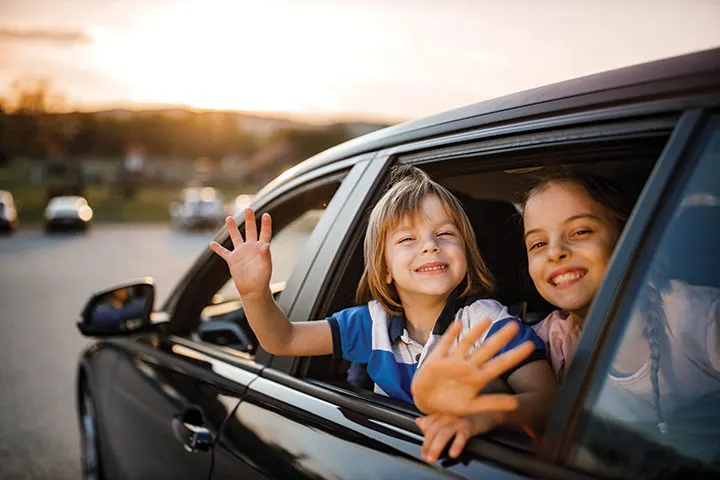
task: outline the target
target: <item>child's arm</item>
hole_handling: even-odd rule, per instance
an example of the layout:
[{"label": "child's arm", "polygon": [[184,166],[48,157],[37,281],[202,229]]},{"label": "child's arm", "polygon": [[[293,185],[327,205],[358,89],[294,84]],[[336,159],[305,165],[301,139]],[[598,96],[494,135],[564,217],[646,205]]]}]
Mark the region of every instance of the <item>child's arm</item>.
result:
[{"label": "child's arm", "polygon": [[539,434],[543,432],[554,405],[555,396],[557,389],[557,384],[551,367],[547,360],[538,360],[520,367],[507,377],[508,383],[515,393],[514,397],[518,402],[518,408],[513,411],[505,412],[502,425],[517,427],[521,429],[529,428],[534,432]]},{"label": "child's arm", "polygon": [[273,355],[298,356],[324,355],[333,353],[333,343],[330,325],[327,321],[307,322],[295,324],[290,322],[274,301],[269,286],[272,270],[270,251],[270,241],[272,236],[270,215],[266,213],[262,216],[259,237],[253,211],[248,208],[245,212],[245,241],[242,237],[233,218],[227,217],[226,222],[234,248],[231,252],[215,242],[211,242],[210,248],[226,261],[238,292],[241,298],[248,322],[264,349]]}]

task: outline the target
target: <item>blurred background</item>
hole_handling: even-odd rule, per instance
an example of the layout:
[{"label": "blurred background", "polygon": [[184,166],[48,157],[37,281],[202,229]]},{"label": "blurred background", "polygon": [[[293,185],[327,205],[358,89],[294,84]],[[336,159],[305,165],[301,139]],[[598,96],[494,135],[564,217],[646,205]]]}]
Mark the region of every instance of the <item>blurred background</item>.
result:
[{"label": "blurred background", "polygon": [[7,234],[0,237],[0,478],[80,478],[80,462],[73,386],[77,356],[86,343],[73,326],[83,305],[92,293],[137,277],[155,277],[159,306],[190,264],[205,247],[225,215],[239,212],[263,185],[297,163],[342,142],[392,124],[562,80],[720,45],[720,2],[713,0],[560,1],[396,0],[3,0],[0,6],[0,226]]}]

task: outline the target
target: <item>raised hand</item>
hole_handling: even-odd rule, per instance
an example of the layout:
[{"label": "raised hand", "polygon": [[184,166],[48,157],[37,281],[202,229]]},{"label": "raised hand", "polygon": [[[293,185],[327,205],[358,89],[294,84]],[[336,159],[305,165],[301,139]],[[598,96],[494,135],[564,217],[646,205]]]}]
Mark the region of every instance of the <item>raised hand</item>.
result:
[{"label": "raised hand", "polygon": [[491,325],[491,321],[486,318],[464,335],[455,348],[451,348],[461,332],[462,326],[460,322],[454,322],[447,330],[436,347],[415,374],[412,384],[413,399],[418,409],[427,414],[437,413],[460,416],[489,412],[506,412],[518,409],[518,400],[511,394],[478,394],[484,387],[530,355],[534,349],[533,343],[529,341],[511,350],[493,358],[519,331],[519,324],[511,322],[486,340],[470,355],[470,350]]},{"label": "raised hand", "polygon": [[262,214],[260,232],[258,236],[258,232],[253,209],[247,208],[244,213],[245,219],[245,237],[244,241],[233,217],[226,217],[226,223],[233,246],[232,251],[226,249],[216,242],[210,242],[210,249],[224,259],[227,263],[235,285],[241,297],[248,297],[261,294],[269,287],[272,271],[272,265],[270,251],[270,243],[272,235],[271,217],[268,213]]}]

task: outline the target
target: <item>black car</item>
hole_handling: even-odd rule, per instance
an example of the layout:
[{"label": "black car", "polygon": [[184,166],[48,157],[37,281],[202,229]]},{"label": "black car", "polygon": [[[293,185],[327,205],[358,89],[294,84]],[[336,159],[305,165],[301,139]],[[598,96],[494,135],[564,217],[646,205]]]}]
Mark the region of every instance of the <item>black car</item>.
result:
[{"label": "black car", "polygon": [[[460,458],[428,464],[419,457],[422,437],[414,422],[419,412],[411,405],[374,394],[368,386],[347,382],[348,363],[329,356],[305,358],[274,357],[263,351],[246,322],[225,262],[208,249],[200,255],[163,305],[153,311],[154,288],[150,280],[125,285],[119,301],[113,290],[91,297],[77,326],[84,335],[98,338],[80,358],[76,389],[86,478],[127,479],[324,478],[522,478],[649,477],[717,475],[720,470],[720,450],[710,462],[706,450],[718,447],[651,433],[616,413],[604,390],[607,374],[655,257],[670,255],[680,266],[677,275],[694,284],[720,289],[720,48],[577,79],[504,97],[376,132],[331,149],[292,168],[260,191],[251,204],[257,214],[273,214],[274,293],[280,306],[295,323],[321,318],[352,304],[362,270],[362,242],[368,213],[387,185],[392,165],[418,165],[460,197],[476,230],[480,249],[497,279],[499,299],[526,323],[538,322],[551,308],[538,294],[528,276],[522,226],[518,219],[519,197],[536,171],[555,165],[609,176],[637,194],[637,201],[593,305],[544,437],[532,439],[521,433],[501,429],[471,440]],[[690,439],[695,430],[717,428],[718,394],[690,405],[694,420],[681,423]],[[222,228],[215,240],[229,247],[228,231]],[[676,214],[691,206],[700,206],[691,217]]]}]

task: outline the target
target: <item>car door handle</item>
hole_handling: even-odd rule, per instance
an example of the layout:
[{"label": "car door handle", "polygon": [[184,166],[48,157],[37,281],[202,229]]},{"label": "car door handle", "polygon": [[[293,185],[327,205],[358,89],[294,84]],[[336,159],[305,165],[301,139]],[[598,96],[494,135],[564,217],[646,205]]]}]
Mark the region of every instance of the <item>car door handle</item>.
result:
[{"label": "car door handle", "polygon": [[213,437],[210,431],[204,425],[203,415],[201,410],[196,407],[189,407],[184,413],[176,415],[171,418],[171,424],[174,435],[183,445],[188,452],[204,452],[209,450],[213,442]]}]

